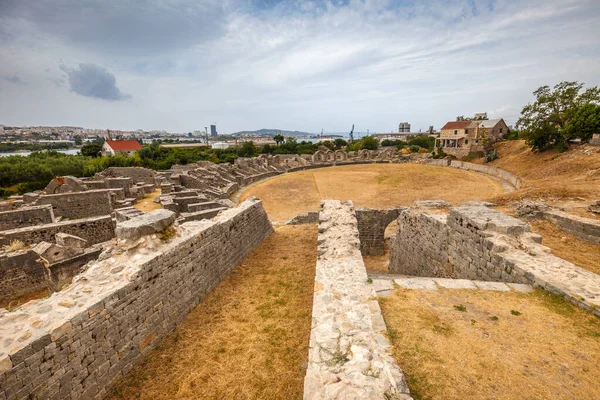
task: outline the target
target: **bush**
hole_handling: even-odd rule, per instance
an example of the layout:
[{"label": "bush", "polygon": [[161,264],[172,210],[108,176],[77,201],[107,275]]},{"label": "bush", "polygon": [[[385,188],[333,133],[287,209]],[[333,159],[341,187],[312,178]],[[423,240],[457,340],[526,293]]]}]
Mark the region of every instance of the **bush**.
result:
[{"label": "bush", "polygon": [[366,136],[361,139],[361,149],[374,150],[378,149],[379,145],[378,141],[374,138],[371,136]]},{"label": "bush", "polygon": [[427,149],[430,151],[434,150],[435,142],[435,138],[427,135],[419,135],[407,141],[409,146],[416,145]]},{"label": "bush", "polygon": [[417,153],[421,150],[421,146],[412,144],[414,145],[412,145],[409,146],[409,151],[410,149],[411,153]]}]

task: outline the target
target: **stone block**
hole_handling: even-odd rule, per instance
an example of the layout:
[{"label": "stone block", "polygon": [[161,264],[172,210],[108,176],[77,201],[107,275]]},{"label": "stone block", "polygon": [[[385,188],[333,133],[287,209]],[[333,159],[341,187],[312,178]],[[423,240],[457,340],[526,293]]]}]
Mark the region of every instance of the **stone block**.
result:
[{"label": "stone block", "polygon": [[164,209],[160,209],[128,220],[117,225],[115,232],[118,238],[131,239],[136,239],[142,236],[152,234],[161,231],[170,225],[175,221],[176,215],[174,212]]},{"label": "stone block", "polygon": [[58,245],[66,247],[84,249],[87,245],[87,240],[81,238],[76,236],[60,232],[55,235],[56,242]]}]

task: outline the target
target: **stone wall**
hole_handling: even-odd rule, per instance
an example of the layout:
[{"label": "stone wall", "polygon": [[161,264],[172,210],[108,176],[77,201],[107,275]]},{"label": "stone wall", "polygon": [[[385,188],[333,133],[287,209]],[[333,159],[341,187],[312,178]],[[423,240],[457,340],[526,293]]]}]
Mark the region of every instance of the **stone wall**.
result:
[{"label": "stone wall", "polygon": [[549,219],[568,233],[595,244],[600,245],[600,221],[571,214],[556,210],[543,211],[543,216]]},{"label": "stone wall", "polygon": [[386,329],[373,286],[368,283],[368,277],[359,248],[360,243],[355,212],[352,202],[327,200],[322,202],[319,220],[318,251],[313,302],[312,325],[309,348],[309,358],[304,385],[304,399],[410,399],[409,390],[402,372],[391,355],[390,345],[383,333]]},{"label": "stone wall", "polygon": [[38,254],[31,250],[22,250],[15,252],[0,254],[0,300],[4,301],[12,299],[24,294],[39,291],[47,288],[45,270],[42,264],[38,260]]},{"label": "stone wall", "polygon": [[132,179],[133,183],[138,183],[140,182],[148,184],[155,184],[155,172],[149,169],[141,167],[112,167],[95,175],[95,178],[99,179],[103,179],[113,177],[128,177]]},{"label": "stone wall", "polygon": [[18,240],[22,241],[27,245],[35,244],[44,241],[54,243],[56,234],[61,232],[76,236],[86,240],[89,245],[100,243],[110,240],[114,237],[115,224],[110,215],[81,219],[70,221],[63,221],[55,223],[28,227],[4,231],[0,233],[0,245],[5,245],[14,240]]},{"label": "stone wall", "polygon": [[41,206],[35,206],[8,211],[0,212],[0,231],[42,224],[51,223],[55,221],[53,211],[51,205],[45,205]]},{"label": "stone wall", "polygon": [[479,172],[488,175],[492,176],[505,181],[509,183],[517,189],[521,189],[521,182],[520,178],[509,172],[499,168],[485,165],[466,162],[454,160],[451,160],[450,166],[454,168],[462,169]]},{"label": "stone wall", "polygon": [[385,231],[387,227],[392,221],[396,220],[401,210],[406,209],[406,207],[393,208],[377,210],[378,209],[366,209],[362,208],[356,209],[356,215],[358,222],[358,228],[360,240],[360,248],[363,255],[380,255],[384,254],[385,237]]},{"label": "stone wall", "polygon": [[273,231],[260,200],[250,199],[236,208],[227,210],[213,220],[187,223],[177,228],[179,235],[166,244],[148,236],[144,237],[145,251],[121,249],[109,259],[95,263],[79,276],[71,286],[48,298],[9,313],[0,313],[0,399],[37,398],[101,399],[109,393],[111,386],[123,375],[127,373],[181,321],[209,292],[253,251]]},{"label": "stone wall", "polygon": [[419,276],[461,278],[489,281],[502,281],[512,283],[524,283],[548,290],[563,297],[575,305],[590,311],[600,317],[600,276],[552,255],[550,249],[541,245],[542,237],[530,232],[529,225],[520,220],[482,206],[462,206],[451,208],[449,214],[413,209],[402,211],[398,219],[398,234],[391,240],[389,269],[391,273]]},{"label": "stone wall", "polygon": [[48,204],[52,205],[53,211],[55,216],[60,216],[72,219],[84,218],[111,214],[112,210],[112,204],[109,190],[90,190],[83,192],[75,192],[47,195],[43,195],[38,198],[35,203],[37,205],[43,205]]}]

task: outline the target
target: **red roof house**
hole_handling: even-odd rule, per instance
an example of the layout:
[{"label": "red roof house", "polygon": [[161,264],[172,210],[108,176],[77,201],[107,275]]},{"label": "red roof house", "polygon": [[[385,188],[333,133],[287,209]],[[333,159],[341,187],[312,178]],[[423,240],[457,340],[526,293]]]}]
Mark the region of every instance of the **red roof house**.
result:
[{"label": "red roof house", "polygon": [[113,155],[126,153],[128,155],[132,154],[136,151],[142,148],[141,144],[135,140],[108,140],[104,142],[102,151],[103,155]]}]

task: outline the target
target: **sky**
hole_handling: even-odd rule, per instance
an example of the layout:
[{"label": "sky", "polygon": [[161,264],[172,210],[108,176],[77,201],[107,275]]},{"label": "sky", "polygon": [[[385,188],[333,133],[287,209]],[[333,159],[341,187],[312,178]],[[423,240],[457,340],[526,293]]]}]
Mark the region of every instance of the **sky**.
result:
[{"label": "sky", "polygon": [[533,90],[565,80],[585,82],[587,86],[600,85],[600,0],[469,0],[435,1],[347,0],[343,1],[207,0],[0,0],[0,125],[69,125],[104,129],[194,131],[215,123],[220,133],[269,128],[315,132],[345,132],[355,123],[357,131],[383,132],[396,131],[400,122],[410,122],[414,131],[432,126],[437,129],[457,116],[485,112],[491,117],[504,117],[509,125],[517,121],[522,106],[533,100]]}]

